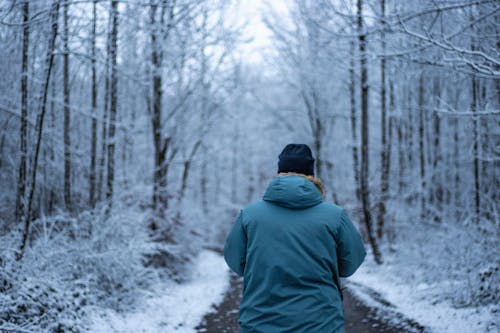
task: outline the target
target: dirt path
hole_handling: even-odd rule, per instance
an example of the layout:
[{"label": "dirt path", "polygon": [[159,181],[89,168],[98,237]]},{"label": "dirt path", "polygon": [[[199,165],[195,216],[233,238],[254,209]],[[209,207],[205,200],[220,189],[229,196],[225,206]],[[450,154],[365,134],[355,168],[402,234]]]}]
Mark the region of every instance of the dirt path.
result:
[{"label": "dirt path", "polygon": [[[344,289],[345,327],[346,333],[424,333],[427,331],[422,326],[405,318],[400,314],[390,309],[382,311],[368,307],[355,298],[348,290]],[[239,333],[239,328],[237,319],[242,287],[242,280],[234,274],[231,274],[231,286],[222,303],[215,308],[215,312],[208,314],[197,328],[199,333]]]}]

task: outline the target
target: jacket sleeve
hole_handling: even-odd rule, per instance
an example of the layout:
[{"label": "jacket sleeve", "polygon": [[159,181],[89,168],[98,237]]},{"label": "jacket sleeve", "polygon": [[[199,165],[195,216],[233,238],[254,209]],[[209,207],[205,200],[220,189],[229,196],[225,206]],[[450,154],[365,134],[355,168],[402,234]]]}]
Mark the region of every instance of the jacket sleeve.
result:
[{"label": "jacket sleeve", "polygon": [[227,264],[232,270],[240,276],[243,276],[245,266],[246,258],[247,238],[246,233],[243,227],[243,213],[241,210],[236,220],[232,227],[230,232],[225,241],[224,248],[224,257]]},{"label": "jacket sleeve", "polygon": [[349,277],[356,271],[363,261],[366,255],[366,253],[363,242],[359,233],[344,210],[342,210],[340,218],[340,225],[338,230],[337,249],[339,272],[340,277]]}]

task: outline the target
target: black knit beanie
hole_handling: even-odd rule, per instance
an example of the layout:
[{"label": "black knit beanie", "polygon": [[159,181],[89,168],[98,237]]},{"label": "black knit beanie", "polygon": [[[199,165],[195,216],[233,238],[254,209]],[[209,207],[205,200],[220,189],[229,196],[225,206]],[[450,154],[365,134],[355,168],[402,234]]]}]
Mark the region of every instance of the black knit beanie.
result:
[{"label": "black knit beanie", "polygon": [[308,175],[314,176],[314,158],[312,157],[312,153],[310,149],[307,145],[303,144],[288,144],[283,150],[279,156],[278,169],[278,173],[283,172],[293,172]]}]

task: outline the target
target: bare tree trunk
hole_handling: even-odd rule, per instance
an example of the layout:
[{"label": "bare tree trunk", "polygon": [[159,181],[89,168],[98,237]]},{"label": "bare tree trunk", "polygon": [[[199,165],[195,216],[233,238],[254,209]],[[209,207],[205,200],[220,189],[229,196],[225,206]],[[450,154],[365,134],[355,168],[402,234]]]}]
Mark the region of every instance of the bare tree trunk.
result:
[{"label": "bare tree trunk", "polygon": [[[150,17],[150,21],[152,29],[151,34],[151,54],[152,76],[152,120],[153,136],[155,155],[155,161],[153,193],[153,208],[158,216],[163,216],[164,211],[167,207],[167,199],[166,188],[167,184],[166,175],[166,158],[169,141],[163,137],[162,130],[162,61],[163,55],[158,40],[156,22],[156,15],[158,4],[151,4]],[[157,228],[153,224],[152,229]]]},{"label": "bare tree trunk", "polygon": [[21,89],[21,115],[20,138],[20,160],[18,180],[18,186],[16,200],[16,209],[15,213],[16,219],[22,219],[25,209],[26,176],[27,170],[27,128],[28,106],[28,64],[29,42],[30,31],[29,30],[29,0],[24,0],[23,7],[23,35],[22,58]]},{"label": "bare tree trunk", "polygon": [[37,139],[35,149],[35,153],[33,162],[33,166],[31,170],[31,186],[28,198],[28,205],[26,213],[24,217],[24,228],[21,243],[16,256],[16,260],[21,260],[24,255],[25,248],[30,230],[32,206],[36,187],[36,179],[39,154],[42,141],[43,128],[43,124],[46,111],[46,104],[51,73],[53,64],[55,44],[58,28],[59,0],[55,0],[52,5],[51,10],[51,34],[47,50],[46,61],[46,73],[42,91],[41,109],[37,119],[36,127]]},{"label": "bare tree trunk", "polygon": [[315,177],[322,179],[323,175],[323,160],[321,151],[322,147],[322,135],[323,130],[321,121],[320,116],[318,110],[318,101],[315,90],[314,92],[315,87],[312,87],[311,97],[308,96],[306,92],[302,91],[302,96],[307,112],[309,122],[312,134],[313,142],[313,154],[315,158]]},{"label": "bare tree trunk", "polygon": [[[440,167],[442,156],[440,139],[441,133],[441,120],[437,112],[433,112],[433,127],[434,141],[433,139],[434,152],[432,168],[433,168],[432,179],[433,195],[434,199],[435,209],[438,213],[435,217],[435,221],[438,222],[441,220],[441,213],[442,209],[443,193],[442,177],[440,174]],[[438,111],[441,107],[442,89],[440,79],[436,77],[435,82],[434,92],[436,93],[437,101],[437,107]]]},{"label": "bare tree trunk", "polygon": [[397,141],[398,149],[398,193],[402,193],[404,188],[404,181],[405,159],[404,140],[403,125],[403,120],[401,115],[399,113],[397,123],[397,135],[398,143]]},{"label": "bare tree trunk", "polygon": [[364,31],[362,14],[363,2],[362,0],[357,0],[357,20],[361,74],[361,160],[360,183],[361,197],[364,219],[370,244],[371,245],[376,263],[380,264],[382,263],[382,259],[376,239],[373,233],[372,217],[369,196],[369,186],[368,182],[369,172],[369,151],[368,146],[369,142],[368,131],[368,95],[369,91],[368,82],[366,48],[366,36]]},{"label": "bare tree trunk", "polygon": [[[454,169],[454,174],[453,181],[454,179],[453,194],[453,205],[455,209],[454,213],[456,219],[460,219],[460,210],[461,202],[460,193],[463,191],[460,187],[461,182],[461,178],[460,173],[461,173],[460,162],[460,145],[459,126],[459,122],[456,116],[452,118],[453,134],[453,155],[452,153]],[[457,93],[455,97],[454,104],[455,111],[458,107],[459,103],[459,94]]]},{"label": "bare tree trunk", "polygon": [[389,81],[389,102],[388,123],[388,127],[387,150],[387,173],[386,171],[387,177],[387,193],[389,193],[390,187],[390,183],[389,179],[391,172],[392,143],[393,135],[395,125],[394,122],[395,100],[394,82],[392,78]]},{"label": "bare tree trunk", "polygon": [[[387,148],[385,178],[381,180],[385,181],[386,189],[384,198],[384,202],[388,201],[390,190],[390,182],[389,177],[391,173],[391,165],[392,147],[392,143],[394,127],[394,117],[395,103],[394,86],[394,82],[390,78],[389,85],[389,106],[388,119]],[[378,233],[378,237],[381,238],[383,234],[383,230],[387,217],[386,215],[383,220],[381,225],[379,225]]]},{"label": "bare tree trunk", "polygon": [[[208,179],[209,175],[208,174],[208,170],[206,160],[202,165],[202,169],[201,171],[202,175],[201,184],[201,188],[202,208],[204,213],[207,214],[208,212]],[[207,153],[205,149],[205,158],[207,155]]]},{"label": "bare tree trunk", "polygon": [[184,197],[186,189],[187,189],[187,183],[189,175],[189,172],[191,165],[193,159],[202,142],[202,139],[199,139],[195,144],[191,152],[186,160],[184,161],[183,166],[182,180],[181,184],[181,188],[179,196],[179,202],[181,202]]},{"label": "bare tree trunk", "polygon": [[[474,165],[473,169],[474,179],[474,194],[475,212],[475,216],[474,221],[479,223],[480,213],[480,176],[479,172],[480,168],[479,153],[479,125],[477,113],[478,104],[478,80],[474,74],[473,75],[471,81],[471,91],[472,95],[471,108],[473,115],[472,119],[473,121],[473,159]],[[471,43],[471,48],[474,52],[476,49],[476,44],[474,38],[472,38]],[[473,22],[474,18],[471,12],[470,22]]]},{"label": "bare tree trunk", "polygon": [[[389,155],[387,137],[387,118],[386,95],[386,63],[385,56],[382,56],[381,61],[381,88],[380,92],[381,98],[381,143],[382,147],[380,156],[381,162],[381,192],[378,205],[379,209],[377,219],[377,235],[379,239],[383,236],[383,230],[386,211],[386,205],[388,190],[389,170],[388,159]],[[381,24],[382,28],[381,37],[381,42],[382,54],[385,54],[386,45],[385,38],[385,0],[380,0],[381,12]]]},{"label": "bare tree trunk", "polygon": [[96,70],[97,72],[96,63],[96,40],[97,0],[93,0],[93,17],[91,37],[91,50],[92,82],[92,110],[91,145],[90,171],[89,184],[89,206],[94,209],[96,202],[96,172],[97,150],[97,85]]},{"label": "bare tree trunk", "polygon": [[[316,170],[315,171],[315,176],[321,179],[324,175],[323,170],[322,145],[322,134],[323,130],[321,121],[318,113],[316,109],[315,115],[315,130],[313,134],[314,136],[314,146],[316,162],[315,165]],[[316,100],[314,107],[316,108]]]},{"label": "bare tree trunk", "polygon": [[[8,117],[3,123],[3,125],[0,132],[1,133],[0,138],[0,156],[4,156],[4,151],[6,138],[8,133],[7,129],[10,122],[13,118],[14,117]],[[2,168],[4,160],[2,159],[0,159],[0,169]]]},{"label": "bare tree trunk", "polygon": [[107,165],[107,187],[106,198],[108,202],[108,207],[111,208],[112,204],[114,177],[114,172],[115,168],[114,164],[115,136],[117,108],[117,72],[116,68],[117,64],[117,47],[118,25],[118,0],[111,0],[111,16],[112,18],[110,54],[111,55],[110,64],[110,110],[109,133],[108,145],[107,150],[108,154]]},{"label": "bare tree trunk", "polygon": [[355,77],[355,65],[354,61],[355,49],[355,45],[354,41],[351,41],[350,46],[351,53],[349,73],[350,77],[349,91],[350,93],[350,117],[351,123],[352,143],[353,166],[354,170],[355,190],[356,197],[359,203],[360,199],[360,192],[359,183],[360,185],[359,164],[358,141],[357,134],[357,123],[356,100],[356,93],[355,86],[356,82]]},{"label": "bare tree trunk", "polygon": [[474,179],[474,192],[475,214],[475,221],[478,222],[480,215],[480,182],[479,171],[480,167],[479,158],[479,141],[478,118],[475,114],[477,113],[478,97],[478,87],[477,78],[473,75],[471,87],[472,95],[471,109],[473,114],[473,159],[474,165],[473,169]]},{"label": "bare tree trunk", "polygon": [[97,192],[98,190],[98,201],[102,200],[103,189],[104,185],[104,178],[106,162],[108,135],[107,131],[108,129],[109,98],[110,94],[110,65],[111,43],[111,37],[109,32],[111,29],[112,16],[109,16],[108,23],[108,30],[106,46],[106,53],[105,76],[105,81],[104,104],[102,117],[101,124],[102,122],[101,135],[101,152],[99,160],[98,179]]},{"label": "bare tree trunk", "polygon": [[63,46],[64,50],[63,63],[63,86],[64,108],[64,198],[66,209],[71,211],[71,144],[70,127],[71,119],[70,96],[69,67],[69,55],[68,40],[69,36],[68,17],[69,4],[66,0],[63,5],[63,27],[64,31],[63,36]]},{"label": "bare tree trunk", "polygon": [[[50,85],[50,95],[51,99],[50,104],[50,117],[49,128],[52,133],[54,132],[56,125],[56,102],[55,104],[56,96],[56,90],[57,92],[56,85],[55,74],[51,76]],[[57,200],[57,192],[55,188],[55,184],[51,184],[50,187],[49,201],[48,205],[48,209],[47,213],[50,214],[54,212],[55,207]],[[51,146],[50,153],[50,163],[53,167],[56,163],[55,147]],[[57,63],[53,66],[57,68]],[[56,70],[54,68],[54,73]]]},{"label": "bare tree trunk", "polygon": [[414,162],[414,121],[413,116],[414,108],[412,96],[412,87],[408,87],[407,95],[408,101],[408,111],[407,128],[407,132],[408,152],[408,166],[410,171],[411,171],[410,175],[413,176],[414,165],[413,160]]},{"label": "bare tree trunk", "polygon": [[418,128],[419,142],[419,149],[420,171],[420,177],[421,179],[420,186],[421,216],[422,221],[426,216],[426,181],[425,164],[424,141],[424,111],[424,75],[425,74],[421,73],[419,81],[418,94],[418,104],[419,124]]}]

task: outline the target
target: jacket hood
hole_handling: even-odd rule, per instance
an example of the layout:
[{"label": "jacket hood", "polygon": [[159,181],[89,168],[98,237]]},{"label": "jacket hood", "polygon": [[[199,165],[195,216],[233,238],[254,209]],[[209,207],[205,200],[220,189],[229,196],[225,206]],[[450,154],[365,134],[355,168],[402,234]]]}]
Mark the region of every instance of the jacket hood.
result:
[{"label": "jacket hood", "polygon": [[264,195],[263,200],[276,204],[283,207],[295,209],[303,209],[314,206],[322,202],[322,197],[321,193],[313,182],[304,177],[292,175],[288,175],[286,176],[279,176],[273,179],[268,186]]}]

